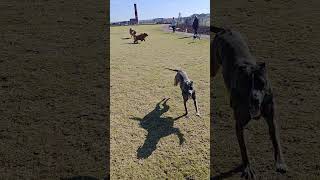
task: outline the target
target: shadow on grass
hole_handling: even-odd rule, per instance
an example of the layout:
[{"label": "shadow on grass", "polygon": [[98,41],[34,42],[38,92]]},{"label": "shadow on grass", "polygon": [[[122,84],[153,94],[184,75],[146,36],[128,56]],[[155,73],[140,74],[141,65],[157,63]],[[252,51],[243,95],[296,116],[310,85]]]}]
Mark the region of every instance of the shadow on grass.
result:
[{"label": "shadow on grass", "polygon": [[196,42],[194,41],[190,42],[187,44],[192,44]]},{"label": "shadow on grass", "polygon": [[183,39],[192,38],[192,36],[186,36],[182,37],[177,38],[179,39]]},{"label": "shadow on grass", "polygon": [[136,43],[130,42],[128,43],[123,43],[126,44],[136,44],[134,45],[139,44],[141,43]]},{"label": "shadow on grass", "polygon": [[132,38],[125,37],[120,39],[124,40],[130,39]]},{"label": "shadow on grass", "polygon": [[[144,143],[141,147],[138,148],[137,153],[137,158],[140,159],[145,159],[149,157],[153,152],[156,148],[156,146],[160,139],[164,137],[168,136],[172,134],[176,134],[178,137],[181,145],[185,140],[183,136],[185,136],[180,132],[179,128],[177,128],[173,127],[174,123],[174,121],[180,119],[180,118],[185,116],[186,115],[182,115],[180,116],[175,118],[169,117],[161,117],[161,115],[168,111],[170,107],[166,104],[169,99],[164,99],[157,103],[155,109],[153,110],[144,117],[142,119],[137,117],[133,117],[129,119],[131,119],[139,121],[141,127],[147,130],[148,132],[146,139]],[[163,108],[159,107],[162,102]]]},{"label": "shadow on grass", "polygon": [[226,172],[221,173],[215,176],[210,178],[210,179],[215,180],[220,180],[231,177],[238,173],[242,171],[243,167],[242,165],[239,165],[230,170]]}]

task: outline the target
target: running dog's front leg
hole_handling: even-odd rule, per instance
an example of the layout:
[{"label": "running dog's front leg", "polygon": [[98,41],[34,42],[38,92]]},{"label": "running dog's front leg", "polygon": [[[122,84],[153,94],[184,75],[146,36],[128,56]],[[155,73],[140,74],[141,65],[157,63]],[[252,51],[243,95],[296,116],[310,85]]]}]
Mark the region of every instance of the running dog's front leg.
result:
[{"label": "running dog's front leg", "polygon": [[273,146],[274,150],[274,158],[276,162],[276,171],[281,173],[285,173],[287,170],[288,169],[283,157],[283,156],[280,143],[279,132],[275,116],[275,106],[272,99],[272,101],[271,102],[263,105],[263,107],[262,114],[266,121],[268,125],[269,129],[269,134],[272,141]]},{"label": "running dog's front leg", "polygon": [[184,102],[185,114],[186,115],[188,115],[187,105],[186,104],[188,100],[188,96],[187,96],[183,94],[182,94]]},{"label": "running dog's front leg", "polygon": [[238,141],[241,153],[243,169],[242,176],[250,180],[255,180],[256,178],[255,172],[254,170],[251,166],[249,162],[247,149],[246,147],[246,143],[244,137],[244,130],[243,123],[241,122],[245,122],[249,121],[246,119],[242,119],[245,118],[240,115],[242,114],[236,113],[235,112],[236,128],[236,134]]},{"label": "running dog's front leg", "polygon": [[196,115],[199,116],[200,116],[200,115],[197,102],[195,91],[194,93],[193,91],[192,98],[194,102],[194,104],[196,111]]}]

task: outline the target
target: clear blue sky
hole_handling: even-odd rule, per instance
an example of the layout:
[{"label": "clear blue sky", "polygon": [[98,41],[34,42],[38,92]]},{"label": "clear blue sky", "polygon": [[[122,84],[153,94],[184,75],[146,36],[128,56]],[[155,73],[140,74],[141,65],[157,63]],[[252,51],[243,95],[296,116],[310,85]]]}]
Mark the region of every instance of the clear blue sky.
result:
[{"label": "clear blue sky", "polygon": [[189,16],[193,14],[210,13],[210,0],[110,0],[110,22],[123,21],[127,21],[131,18],[134,18],[134,3],[137,3],[138,15],[139,20],[143,20],[156,18],[160,18],[160,17],[164,18],[177,17],[179,12],[181,12],[181,16],[184,17]]}]

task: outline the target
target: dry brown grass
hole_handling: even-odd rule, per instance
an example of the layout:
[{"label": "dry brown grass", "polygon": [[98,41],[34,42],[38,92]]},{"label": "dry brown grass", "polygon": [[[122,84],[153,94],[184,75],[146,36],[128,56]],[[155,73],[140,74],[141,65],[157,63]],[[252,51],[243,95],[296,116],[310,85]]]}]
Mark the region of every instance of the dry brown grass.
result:
[{"label": "dry brown grass", "polygon": [[[163,31],[160,25],[133,26],[138,33],[145,32],[149,34],[145,42],[138,44],[130,44],[134,41],[129,38],[129,27],[111,27],[110,37],[111,45],[111,116],[111,179],[166,179],[183,179],[187,177],[194,177],[198,179],[207,179],[209,175],[209,134],[210,130],[209,83],[209,40],[197,40],[193,42],[192,38],[187,38]],[[183,118],[173,121],[172,119],[178,117],[184,113],[183,102],[179,88],[173,86],[173,80],[176,73],[163,69],[167,68],[181,68],[187,72],[190,78],[194,80],[202,118],[196,117],[192,101],[187,102],[190,114],[190,119]],[[167,103],[169,107],[168,111],[162,114],[155,110],[156,104],[161,101],[165,96],[170,98]],[[180,137],[183,136],[184,142],[180,145]],[[163,108],[162,103],[159,108]]]}]

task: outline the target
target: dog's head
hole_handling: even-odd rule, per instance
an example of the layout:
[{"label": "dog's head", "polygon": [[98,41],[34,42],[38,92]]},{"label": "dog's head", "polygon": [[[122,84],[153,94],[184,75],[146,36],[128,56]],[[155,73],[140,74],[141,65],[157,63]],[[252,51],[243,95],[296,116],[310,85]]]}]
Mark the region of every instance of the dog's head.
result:
[{"label": "dog's head", "polygon": [[236,76],[236,83],[235,83],[233,88],[235,88],[238,94],[241,98],[241,103],[246,102],[248,103],[249,111],[251,118],[256,118],[260,117],[261,109],[261,105],[268,89],[268,83],[267,79],[265,63],[263,62],[264,63],[259,63],[256,65],[240,65],[238,68]]},{"label": "dog's head", "polygon": [[146,33],[141,34],[144,36],[142,37],[147,37],[149,35]]}]

